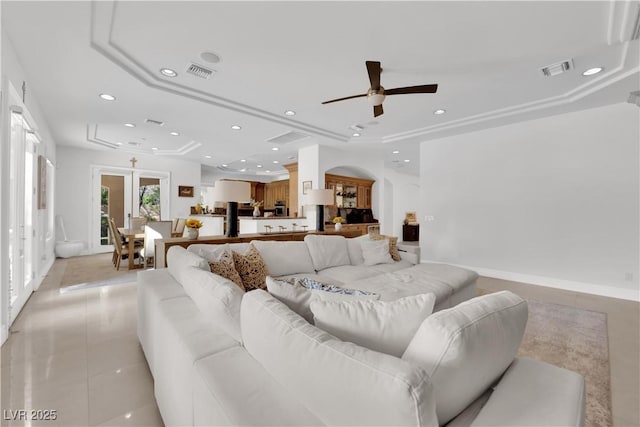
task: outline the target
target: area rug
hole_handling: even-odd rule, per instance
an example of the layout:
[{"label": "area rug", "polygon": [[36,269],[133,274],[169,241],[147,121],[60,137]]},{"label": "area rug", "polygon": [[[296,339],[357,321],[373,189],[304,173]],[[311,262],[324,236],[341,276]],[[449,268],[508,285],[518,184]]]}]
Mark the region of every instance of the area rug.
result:
[{"label": "area rug", "polygon": [[579,373],[586,379],[586,427],[607,427],[612,425],[609,358],[607,324],[606,314],[557,304],[528,300],[529,317],[524,337],[518,355],[547,362]]},{"label": "area rug", "polygon": [[137,270],[129,271],[127,261],[123,261],[118,272],[112,263],[112,253],[104,253],[100,254],[74,257],[63,260],[58,260],[66,263],[65,270],[60,285],[61,288],[71,286],[102,281],[116,280],[120,278],[125,281],[135,281],[135,275]]}]

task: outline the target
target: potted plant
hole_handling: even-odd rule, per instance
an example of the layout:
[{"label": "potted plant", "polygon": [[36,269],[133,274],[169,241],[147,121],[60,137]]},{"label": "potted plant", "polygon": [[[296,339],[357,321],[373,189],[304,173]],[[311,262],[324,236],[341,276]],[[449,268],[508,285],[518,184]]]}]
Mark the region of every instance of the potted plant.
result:
[{"label": "potted plant", "polygon": [[346,222],[344,218],[340,216],[335,216],[332,221],[335,225],[335,229],[336,231],[340,231],[342,227],[342,224]]},{"label": "potted plant", "polygon": [[264,203],[261,201],[252,201],[251,204],[254,210],[253,211],[253,217],[257,217],[256,218],[260,216],[260,206]]},{"label": "potted plant", "polygon": [[202,222],[196,219],[190,218],[185,222],[186,231],[187,233],[187,237],[190,239],[197,239],[199,236],[199,229],[203,226]]}]

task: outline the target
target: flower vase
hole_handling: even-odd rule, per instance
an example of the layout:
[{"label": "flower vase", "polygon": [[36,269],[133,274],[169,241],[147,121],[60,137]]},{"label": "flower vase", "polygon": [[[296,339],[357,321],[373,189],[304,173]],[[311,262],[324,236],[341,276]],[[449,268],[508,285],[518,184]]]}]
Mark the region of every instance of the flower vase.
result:
[{"label": "flower vase", "polygon": [[335,231],[341,231],[342,227],[342,223],[336,223],[335,226]]},{"label": "flower vase", "polygon": [[197,228],[187,228],[187,237],[190,239],[197,239],[199,236],[199,229]]},{"label": "flower vase", "polygon": [[253,217],[255,218],[260,217],[260,210],[258,206],[255,206],[253,212]]}]

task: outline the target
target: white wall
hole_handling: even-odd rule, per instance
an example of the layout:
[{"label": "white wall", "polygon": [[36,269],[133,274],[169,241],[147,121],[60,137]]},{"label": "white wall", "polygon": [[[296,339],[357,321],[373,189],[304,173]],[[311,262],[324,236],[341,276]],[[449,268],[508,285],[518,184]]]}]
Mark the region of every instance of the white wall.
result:
[{"label": "white wall", "polygon": [[[639,251],[639,108],[630,104],[618,104],[566,114],[421,143],[421,244],[423,259],[440,261],[475,267],[485,274],[629,298],[638,299]],[[433,221],[425,222],[426,215],[435,217]]]},{"label": "white wall", "polygon": [[393,169],[385,168],[385,175],[386,179],[389,183],[390,189],[386,189],[387,197],[385,197],[385,209],[387,212],[387,221],[390,225],[390,234],[397,236],[402,240],[402,226],[407,212],[418,212],[418,218],[420,218],[419,212],[420,204],[420,177],[397,172]]},{"label": "white wall", "polygon": [[[59,146],[57,152],[56,213],[63,216],[69,240],[79,240],[89,243],[91,236],[91,211],[92,187],[91,165],[123,167],[131,167],[129,159],[134,156],[130,153],[115,151],[101,151],[64,146]],[[171,159],[160,156],[148,156],[136,154],[137,162],[136,169],[170,172],[170,209],[169,218],[178,217],[184,217],[190,215],[190,207],[196,204],[200,193],[199,186],[201,179],[200,164],[195,162]],[[194,186],[194,198],[178,197],[178,185]]]}]

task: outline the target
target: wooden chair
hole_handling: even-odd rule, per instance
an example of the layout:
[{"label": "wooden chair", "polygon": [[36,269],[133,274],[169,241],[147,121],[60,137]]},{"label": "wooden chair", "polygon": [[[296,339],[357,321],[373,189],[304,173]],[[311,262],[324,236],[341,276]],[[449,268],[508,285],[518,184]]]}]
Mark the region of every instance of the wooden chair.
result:
[{"label": "wooden chair", "polygon": [[184,232],[186,220],[185,218],[178,218],[176,221],[176,225],[172,232],[173,237],[174,236],[182,236]]},{"label": "wooden chair", "polygon": [[163,239],[170,238],[172,233],[172,221],[156,221],[148,223],[145,227],[144,247],[141,249],[140,254],[143,258],[145,267],[149,266],[153,262],[155,263],[154,257],[155,253],[155,239]]},{"label": "wooden chair", "polygon": [[[116,253],[115,262],[115,266],[118,271],[120,266],[121,260],[126,259],[130,256],[128,246],[128,244],[118,230],[113,219],[110,219],[110,226],[114,239],[114,248]],[[137,244],[134,249],[134,259],[139,257],[139,252],[142,247]]]},{"label": "wooden chair", "polygon": [[135,230],[137,230],[143,228],[147,223],[148,222],[146,217],[132,217],[131,220],[131,228]]}]

